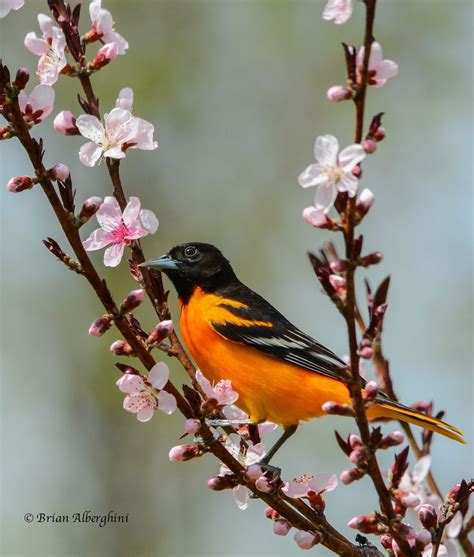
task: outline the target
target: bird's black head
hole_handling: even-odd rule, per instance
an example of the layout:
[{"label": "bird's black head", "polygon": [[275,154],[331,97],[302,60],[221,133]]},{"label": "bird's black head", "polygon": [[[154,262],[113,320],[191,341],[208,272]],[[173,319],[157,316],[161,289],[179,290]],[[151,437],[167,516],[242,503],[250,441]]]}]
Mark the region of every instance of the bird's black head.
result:
[{"label": "bird's black head", "polygon": [[188,301],[197,286],[207,292],[214,292],[221,288],[224,288],[237,279],[229,262],[217,248],[211,244],[196,242],[190,242],[173,247],[167,254],[157,259],[145,262],[141,265],[153,269],[158,269],[165,273],[173,283],[183,304]]}]

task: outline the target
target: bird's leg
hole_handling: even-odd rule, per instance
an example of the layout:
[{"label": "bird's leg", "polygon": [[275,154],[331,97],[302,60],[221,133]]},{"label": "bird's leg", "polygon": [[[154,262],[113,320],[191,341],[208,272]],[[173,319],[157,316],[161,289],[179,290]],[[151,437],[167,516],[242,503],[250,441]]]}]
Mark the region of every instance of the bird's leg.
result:
[{"label": "bird's leg", "polygon": [[278,440],[274,444],[263,459],[261,459],[260,464],[268,466],[270,461],[276,453],[282,446],[296,431],[298,426],[296,425],[292,425],[285,428],[282,434]]}]

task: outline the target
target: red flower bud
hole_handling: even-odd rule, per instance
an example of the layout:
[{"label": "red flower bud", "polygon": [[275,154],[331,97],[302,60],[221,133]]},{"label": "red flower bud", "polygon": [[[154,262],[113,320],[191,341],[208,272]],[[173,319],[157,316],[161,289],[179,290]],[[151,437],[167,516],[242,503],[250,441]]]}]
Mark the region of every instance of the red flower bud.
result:
[{"label": "red flower bud", "polygon": [[34,183],[33,179],[27,176],[21,177],[14,177],[10,179],[7,185],[7,188],[9,192],[17,193],[33,187]]},{"label": "red flower bud", "polygon": [[423,527],[429,530],[437,526],[437,516],[435,508],[429,504],[425,504],[420,507],[418,513],[418,517]]},{"label": "red flower bud", "polygon": [[14,84],[18,90],[23,90],[28,82],[29,80],[29,71],[25,68],[20,68],[17,72]]},{"label": "red flower bud", "polygon": [[138,289],[130,292],[120,305],[120,313],[127,313],[132,311],[138,307],[143,301],[144,297],[144,289]]},{"label": "red flower bud", "polygon": [[113,42],[112,43],[108,43],[101,47],[91,63],[92,67],[97,70],[103,67],[116,58],[119,52],[118,45]]},{"label": "red flower bud", "polygon": [[363,447],[358,447],[350,453],[349,458],[352,463],[357,465],[358,466],[362,465],[363,464],[367,461],[367,457],[368,457],[366,449]]},{"label": "red flower bud", "polygon": [[89,335],[99,337],[103,335],[106,331],[110,329],[112,321],[112,317],[107,314],[99,318],[90,325],[89,331]]},{"label": "red flower bud", "polygon": [[169,453],[169,457],[170,461],[178,461],[180,462],[189,460],[202,455],[202,448],[198,445],[194,444],[192,445],[182,445],[176,446],[171,449]]},{"label": "red flower bud", "polygon": [[365,402],[371,402],[375,400],[378,394],[379,389],[377,383],[374,381],[370,381],[365,385],[363,395]]},{"label": "red flower bud", "polygon": [[391,536],[387,534],[384,534],[380,536],[380,542],[383,547],[388,550],[392,550],[392,546],[393,540]]},{"label": "red flower bud", "polygon": [[383,140],[385,137],[385,129],[381,126],[380,126],[374,131],[373,136],[374,140],[378,142]]},{"label": "red flower bud", "polygon": [[147,344],[158,344],[161,342],[171,334],[173,330],[173,322],[170,320],[164,320],[157,324],[150,334],[147,340]]},{"label": "red flower bud", "polygon": [[366,139],[362,144],[364,150],[367,154],[371,154],[375,152],[377,148],[376,142],[370,139]]},{"label": "red flower bud", "polygon": [[118,340],[113,343],[110,348],[111,352],[118,356],[130,356],[134,355],[133,349],[132,348],[127,342],[122,340]]},{"label": "red flower bud", "polygon": [[379,529],[379,520],[375,516],[371,515],[362,515],[352,518],[347,525],[351,528],[359,530],[360,532],[368,534],[377,533]]},{"label": "red flower bud", "polygon": [[323,404],[321,408],[325,413],[334,415],[349,416],[354,416],[354,411],[351,405],[337,403],[332,401],[328,401]]},{"label": "red flower bud", "polygon": [[354,481],[361,479],[365,474],[365,472],[358,468],[353,468],[349,470],[344,470],[340,475],[340,479],[346,486]]},{"label": "red flower bud", "polygon": [[92,217],[97,211],[100,207],[102,203],[102,198],[98,197],[93,197],[86,199],[80,211],[79,218],[84,221],[84,222]]},{"label": "red flower bud", "polygon": [[390,433],[382,438],[380,445],[381,449],[387,449],[387,448],[399,445],[404,442],[404,437],[403,433],[397,430]]},{"label": "red flower bud", "polygon": [[[209,489],[216,491],[220,491],[228,489],[232,489],[236,484],[236,478],[229,475],[221,476],[212,477],[209,479],[207,484]],[[177,458],[171,457],[171,452],[175,449],[179,449],[182,447],[190,447],[188,446],[179,446],[173,448],[170,452],[170,460],[177,460],[179,461],[188,459]]]},{"label": "red flower bud", "polygon": [[375,252],[370,254],[359,259],[359,264],[364,267],[368,267],[368,266],[380,263],[383,259],[383,254],[380,252]]}]

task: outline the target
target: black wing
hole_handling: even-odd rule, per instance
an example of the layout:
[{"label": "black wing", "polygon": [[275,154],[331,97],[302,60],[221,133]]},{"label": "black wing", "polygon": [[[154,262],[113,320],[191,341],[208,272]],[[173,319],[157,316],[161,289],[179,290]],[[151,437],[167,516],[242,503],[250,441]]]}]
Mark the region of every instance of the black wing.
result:
[{"label": "black wing", "polygon": [[[269,355],[297,366],[338,380],[344,380],[340,369],[347,366],[336,354],[296,327],[290,322],[267,301],[244,285],[240,283],[215,293],[223,298],[220,306],[225,308],[232,314],[246,321],[246,325],[240,325],[232,322],[220,323],[212,323],[213,328],[220,334],[229,340],[245,344],[261,351]],[[226,302],[226,298],[238,301],[247,307],[236,308]],[[258,322],[272,323],[272,327],[258,324]]]}]

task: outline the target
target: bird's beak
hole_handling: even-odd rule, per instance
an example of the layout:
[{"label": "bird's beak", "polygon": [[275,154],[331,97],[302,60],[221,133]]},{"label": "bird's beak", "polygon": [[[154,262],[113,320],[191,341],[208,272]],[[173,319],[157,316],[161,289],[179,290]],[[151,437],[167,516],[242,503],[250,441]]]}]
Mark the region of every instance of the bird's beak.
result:
[{"label": "bird's beak", "polygon": [[176,261],[167,254],[153,260],[146,261],[140,264],[139,267],[144,267],[153,269],[157,269],[161,271],[174,270],[178,269]]}]

